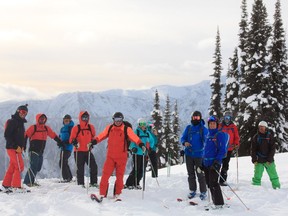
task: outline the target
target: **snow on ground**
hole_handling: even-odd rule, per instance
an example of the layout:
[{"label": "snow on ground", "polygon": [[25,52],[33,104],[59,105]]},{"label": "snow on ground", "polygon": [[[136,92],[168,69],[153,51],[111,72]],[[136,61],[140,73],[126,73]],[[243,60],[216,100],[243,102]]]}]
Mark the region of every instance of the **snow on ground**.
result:
[{"label": "snow on ground", "polygon": [[[186,201],[177,203],[176,198],[185,198],[188,192],[188,187],[186,169],[185,164],[171,167],[171,172],[170,177],[167,177],[167,169],[160,170],[158,179],[159,187],[155,179],[151,178],[151,172],[147,173],[146,189],[143,197],[142,190],[123,190],[121,197],[123,202],[114,202],[110,199],[105,199],[101,204],[91,201],[89,195],[92,193],[98,193],[98,189],[90,188],[88,195],[86,189],[77,186],[75,182],[71,183],[57,183],[58,179],[39,179],[40,187],[31,189],[32,193],[20,194],[0,194],[0,216],[7,216],[25,215],[34,216],[66,216],[106,215],[113,216],[117,215],[126,216],[138,216],[147,215],[151,216],[162,215],[169,216],[180,215],[182,216],[195,214],[198,215],[258,215],[264,216],[279,215],[287,215],[288,209],[288,174],[287,170],[288,154],[284,153],[275,155],[275,160],[281,184],[281,190],[273,190],[267,174],[265,171],[262,180],[262,186],[251,186],[251,180],[253,173],[253,166],[250,157],[245,157],[239,158],[239,184],[237,188],[236,162],[235,157],[231,159],[228,179],[230,185],[248,208],[249,210],[242,204],[234,193],[227,187],[222,187],[225,201],[231,207],[226,209],[205,211],[204,207],[209,201],[201,201],[198,197],[192,200],[200,204],[197,206],[190,206]],[[115,177],[111,177],[108,197],[112,197]]]}]

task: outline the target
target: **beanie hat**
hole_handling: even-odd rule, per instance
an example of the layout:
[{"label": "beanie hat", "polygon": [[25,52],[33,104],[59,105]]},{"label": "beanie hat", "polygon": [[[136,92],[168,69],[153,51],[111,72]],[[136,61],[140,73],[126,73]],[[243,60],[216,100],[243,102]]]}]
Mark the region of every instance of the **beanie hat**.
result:
[{"label": "beanie hat", "polygon": [[17,108],[16,112],[19,112],[20,110],[24,110],[28,112],[28,104],[24,104],[26,105],[22,105]]},{"label": "beanie hat", "polygon": [[202,119],[202,115],[200,111],[194,111],[191,116],[192,119],[192,116],[200,116],[201,120]]},{"label": "beanie hat", "polygon": [[267,122],[265,121],[260,121],[258,125],[258,126],[262,126],[267,128],[268,126]]},{"label": "beanie hat", "polygon": [[[201,122],[202,116],[201,112],[199,111],[194,111],[191,116],[191,122],[193,125],[197,125]],[[193,119],[193,116],[200,116],[200,119]]]},{"label": "beanie hat", "polygon": [[71,116],[68,114],[67,114],[62,118],[65,119],[71,119]]}]

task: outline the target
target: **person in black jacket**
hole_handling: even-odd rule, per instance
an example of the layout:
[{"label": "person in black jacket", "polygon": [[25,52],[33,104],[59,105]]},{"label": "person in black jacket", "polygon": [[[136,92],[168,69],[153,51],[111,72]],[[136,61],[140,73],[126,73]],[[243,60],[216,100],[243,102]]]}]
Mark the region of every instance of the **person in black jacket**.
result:
[{"label": "person in black jacket", "polygon": [[25,136],[25,130],[24,123],[27,122],[25,118],[28,112],[27,104],[18,107],[14,115],[11,116],[11,119],[7,120],[5,127],[4,136],[6,140],[6,147],[7,153],[10,159],[9,165],[2,183],[3,189],[4,191],[9,192],[20,190],[23,191],[26,189],[21,188],[21,173],[24,169],[24,164],[22,156],[22,152],[26,147],[25,139],[24,134]]},{"label": "person in black jacket", "polygon": [[252,162],[254,165],[254,176],[252,179],[252,184],[260,186],[261,184],[261,179],[265,168],[270,178],[270,180],[272,184],[273,189],[280,189],[280,184],[279,179],[274,161],[275,149],[275,141],[272,133],[268,130],[268,126],[267,122],[263,121],[261,121],[258,125],[258,133],[253,137],[251,145],[251,152]]}]

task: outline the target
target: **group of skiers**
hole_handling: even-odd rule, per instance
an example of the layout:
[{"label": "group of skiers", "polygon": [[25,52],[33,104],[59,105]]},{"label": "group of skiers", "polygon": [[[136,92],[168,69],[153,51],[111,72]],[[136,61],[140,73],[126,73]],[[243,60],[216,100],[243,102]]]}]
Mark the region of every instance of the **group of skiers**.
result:
[{"label": "group of skiers", "polygon": [[[207,186],[210,190],[213,203],[217,208],[221,208],[224,204],[223,197],[220,186],[227,186],[227,175],[229,167],[229,163],[231,156],[235,153],[237,157],[240,144],[240,140],[237,127],[233,122],[232,112],[228,111],[224,112],[223,119],[220,123],[219,119],[215,116],[210,116],[208,119],[208,130],[205,126],[205,123],[200,112],[196,111],[191,114],[191,123],[185,129],[181,137],[181,142],[185,149],[181,151],[182,158],[185,155],[189,189],[188,198],[191,199],[195,197],[197,189],[196,178],[197,177],[200,189],[200,199],[203,200],[207,198]],[[275,189],[280,188],[279,178],[277,174],[274,161],[275,147],[275,142],[271,133],[268,129],[268,123],[262,120],[258,125],[258,133],[252,138],[251,150],[252,162],[254,164],[254,176],[252,179],[252,185],[261,185],[261,179],[265,167],[272,183],[272,187]]]},{"label": "group of skiers", "polygon": [[[101,200],[108,195],[109,180],[115,169],[116,181],[114,185],[114,196],[118,197],[121,193],[123,188],[134,189],[141,189],[140,182],[144,177],[148,159],[150,160],[152,171],[152,177],[158,177],[157,161],[157,132],[151,123],[142,118],[138,120],[137,128],[133,131],[130,123],[124,120],[122,112],[116,112],[112,117],[113,123],[108,125],[97,137],[95,127],[90,122],[90,114],[86,111],[80,111],[79,116],[79,124],[75,125],[70,115],[63,116],[63,124],[59,136],[46,124],[47,116],[42,113],[36,114],[36,124],[32,125],[25,131],[26,116],[28,112],[27,104],[18,107],[16,111],[6,123],[4,135],[6,140],[6,147],[10,162],[2,183],[2,190],[13,192],[19,190],[26,190],[21,185],[21,173],[24,169],[24,164],[21,152],[26,151],[26,143],[29,138],[29,166],[23,183],[29,187],[37,185],[34,178],[41,169],[43,162],[43,157],[47,136],[55,140],[61,151],[59,164],[64,182],[70,182],[73,177],[68,162],[73,150],[77,169],[76,174],[78,185],[84,186],[84,170],[85,162],[88,166],[90,174],[90,186],[98,188],[98,167],[91,149],[102,141],[108,138],[107,153],[102,172],[99,191]],[[181,136],[181,144],[185,147],[180,156],[185,157],[188,176],[189,191],[188,198],[192,200],[197,194],[196,175],[198,179],[200,190],[200,199],[204,200],[207,196],[207,186],[210,190],[212,199],[215,206],[223,206],[224,202],[220,186],[227,186],[227,176],[230,158],[234,153],[238,154],[240,144],[237,126],[233,122],[232,112],[226,111],[221,122],[216,116],[209,116],[208,121],[208,128],[206,128],[201,112],[196,111],[191,114],[191,124],[187,125]],[[254,176],[252,180],[252,185],[261,185],[261,179],[265,167],[275,190],[280,187],[279,179],[274,161],[275,143],[272,133],[268,129],[268,123],[262,120],[258,125],[258,133],[252,138],[251,151],[252,161],[254,165]],[[123,179],[128,158],[128,150],[133,154],[133,168],[124,184]]]}]

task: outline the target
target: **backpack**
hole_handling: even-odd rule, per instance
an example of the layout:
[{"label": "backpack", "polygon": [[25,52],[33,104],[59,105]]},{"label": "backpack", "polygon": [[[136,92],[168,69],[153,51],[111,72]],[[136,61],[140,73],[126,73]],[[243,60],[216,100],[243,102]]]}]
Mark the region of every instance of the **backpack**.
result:
[{"label": "backpack", "polygon": [[[129,126],[132,130],[132,125],[131,123],[127,121],[123,121],[124,125],[124,141],[125,143],[125,140],[127,145],[125,150],[125,145],[124,147],[124,151],[127,150],[128,150],[129,147],[131,142],[128,137],[127,130],[127,129]],[[107,135],[108,137],[111,130],[114,125],[112,124],[111,124],[108,130],[108,133]]]},{"label": "backpack", "polygon": [[90,131],[91,135],[92,133],[92,132],[90,124],[88,124],[88,128],[82,129],[81,128],[79,123],[77,126],[78,127],[78,131],[75,138],[76,140],[77,138],[81,131],[82,131],[83,134],[83,131],[87,130]]},{"label": "backpack", "polygon": [[37,132],[46,132],[44,131],[48,132],[47,126],[45,124],[44,126],[45,130],[37,130],[37,125],[35,124],[36,125],[32,125],[34,126],[34,130],[30,137],[30,138]]},{"label": "backpack", "polygon": [[[205,126],[201,125],[199,131],[200,137],[202,141],[203,144],[205,141],[205,139],[203,133],[203,127]],[[191,132],[191,126],[192,128],[191,124],[189,127],[188,134],[187,132],[188,138],[190,136]],[[195,132],[194,132],[192,133],[197,133]]]}]

